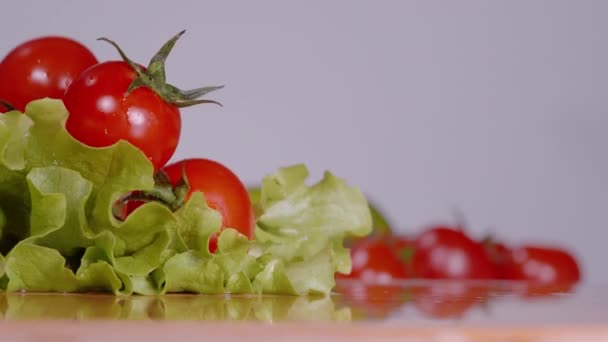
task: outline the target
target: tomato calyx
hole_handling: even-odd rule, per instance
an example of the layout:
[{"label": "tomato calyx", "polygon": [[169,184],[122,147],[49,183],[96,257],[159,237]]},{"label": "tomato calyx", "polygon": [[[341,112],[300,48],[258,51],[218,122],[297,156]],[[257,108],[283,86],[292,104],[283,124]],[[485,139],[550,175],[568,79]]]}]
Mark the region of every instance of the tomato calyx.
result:
[{"label": "tomato calyx", "polygon": [[9,102],[2,99],[0,99],[0,109],[3,109],[7,111],[11,111],[16,110],[16,107],[9,103]]},{"label": "tomato calyx", "polygon": [[398,250],[398,254],[400,258],[404,264],[410,264],[412,263],[415,252],[415,247],[413,246],[406,246]]},{"label": "tomato calyx", "polygon": [[495,237],[490,234],[486,235],[481,239],[479,243],[486,249],[492,262],[504,262],[502,254],[501,256],[499,250],[500,244],[495,238]]},{"label": "tomato calyx", "polygon": [[164,205],[174,212],[178,209],[183,206],[190,188],[183,165],[182,168],[182,175],[175,186],[171,182],[169,178],[165,172],[161,170],[154,175],[154,188],[150,190],[139,190],[133,191],[120,198],[112,208],[114,217],[121,220],[127,219],[123,213],[123,208],[127,203],[132,202],[146,203],[153,201],[158,202]]},{"label": "tomato calyx", "polygon": [[118,52],[124,62],[125,62],[136,72],[137,76],[130,85],[127,90],[127,94],[140,87],[145,87],[149,88],[159,95],[163,100],[172,105],[178,107],[186,107],[206,103],[212,103],[222,106],[219,102],[207,99],[201,99],[201,97],[209,93],[223,88],[225,86],[214,86],[202,87],[189,90],[182,90],[166,82],[165,61],[179,38],[186,32],[182,30],[163,45],[150,61],[146,69],[129,59],[117,43],[105,37],[98,38],[98,40],[107,42],[113,46]]}]

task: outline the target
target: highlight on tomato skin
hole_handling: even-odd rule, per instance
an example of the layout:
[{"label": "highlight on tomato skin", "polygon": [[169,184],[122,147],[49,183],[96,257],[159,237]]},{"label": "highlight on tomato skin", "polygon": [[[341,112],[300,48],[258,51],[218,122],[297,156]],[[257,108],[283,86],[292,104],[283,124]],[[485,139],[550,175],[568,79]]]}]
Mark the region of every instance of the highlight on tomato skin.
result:
[{"label": "highlight on tomato skin", "polygon": [[217,101],[201,98],[207,94],[223,88],[223,86],[210,86],[187,90],[183,90],[166,82],[165,63],[176,42],[185,33],[185,29],[167,41],[150,60],[148,66],[144,67],[128,58],[122,49],[116,42],[104,37],[97,39],[112,45],[123,60],[99,63],[83,71],[67,89],[63,98],[69,114],[66,124],[67,129],[73,137],[87,145],[94,147],[102,147],[109,146],[121,140],[126,140],[141,150],[152,163],[156,172],[172,158],[180,139],[181,129],[181,108],[208,103],[221,104]]},{"label": "highlight on tomato skin", "polygon": [[380,235],[362,238],[351,241],[350,250],[352,266],[351,273],[345,275],[340,273],[336,274],[336,290],[343,298],[347,305],[351,307],[354,316],[359,318],[376,319],[385,318],[410,300],[409,288],[403,286],[401,281],[409,278],[407,264],[402,260],[393,237]]},{"label": "highlight on tomato skin", "polygon": [[[81,43],[71,38],[59,36],[43,36],[23,42],[11,50],[0,62],[0,98],[10,104],[19,111],[23,112],[27,104],[34,100],[45,98],[62,99],[67,88],[84,70],[98,63],[97,59],[91,51]],[[0,113],[5,106],[0,106]]]},{"label": "highlight on tomato skin", "polygon": [[382,237],[374,237],[372,238],[365,238],[354,241],[350,248],[352,267],[351,273],[347,275],[337,274],[336,278],[358,279],[364,282],[372,284],[389,284],[394,280],[410,278],[405,266],[390,240]]},{"label": "highlight on tomato skin", "polygon": [[462,230],[455,227],[443,226],[435,226],[423,231],[415,238],[414,254],[412,259],[414,276],[427,279],[493,279],[492,267],[482,246],[465,234]]},{"label": "highlight on tomato skin", "polygon": [[[187,201],[193,192],[198,191],[203,193],[209,207],[218,211],[222,217],[222,228],[234,228],[244,235],[251,239],[254,235],[255,222],[252,204],[247,190],[244,184],[234,172],[219,162],[208,159],[197,158],[183,160],[167,165],[162,168],[174,186],[178,185],[184,175],[190,188],[185,198]],[[217,246],[217,235],[214,235],[210,242],[210,251],[214,252]]]},{"label": "highlight on tomato skin", "polygon": [[526,285],[525,290],[521,293],[526,297],[534,297],[571,292],[576,284],[580,282],[582,278],[580,268],[573,254],[562,248],[536,245],[523,245],[512,249],[511,254],[511,258],[512,262],[509,268],[507,276],[509,279],[516,280],[525,281]]},{"label": "highlight on tomato skin", "polygon": [[525,297],[531,297],[548,296],[559,293],[567,293],[572,291],[577,283],[581,281],[581,270],[577,260],[571,252],[562,247],[525,243],[521,245],[510,246],[501,241],[497,241],[493,238],[488,238],[481,242],[492,265],[494,272],[494,279],[524,282],[515,287],[515,292]]},{"label": "highlight on tomato skin", "polygon": [[181,116],[178,108],[168,103],[152,90],[146,87],[138,87],[127,94],[127,89],[137,77],[136,73],[125,61],[110,61],[98,64],[84,71],[70,86],[64,95],[64,103],[69,113],[65,127],[72,136],[86,145],[94,147],[104,147],[109,146],[121,140],[125,140],[138,147],[151,161],[156,171],[168,162],[176,150],[181,135]]}]

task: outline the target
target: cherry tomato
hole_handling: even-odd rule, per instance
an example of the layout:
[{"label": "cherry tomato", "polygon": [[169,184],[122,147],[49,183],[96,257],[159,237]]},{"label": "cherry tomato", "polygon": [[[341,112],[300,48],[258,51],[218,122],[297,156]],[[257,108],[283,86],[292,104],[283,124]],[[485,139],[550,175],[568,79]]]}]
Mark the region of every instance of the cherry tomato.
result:
[{"label": "cherry tomato", "polygon": [[513,262],[510,248],[503,243],[487,240],[489,241],[482,241],[481,243],[492,266],[493,272],[493,278],[496,279],[509,280],[512,266],[513,266]]},{"label": "cherry tomato", "polygon": [[68,88],[64,97],[64,103],[69,113],[66,125],[68,132],[76,139],[89,146],[98,147],[109,146],[121,140],[125,140],[137,147],[150,159],[156,171],[164,166],[174,153],[179,140],[181,129],[181,116],[178,108],[166,102],[154,91],[146,87],[139,87],[127,94],[128,87],[136,77],[136,72],[124,61],[110,61],[98,64],[84,71]]},{"label": "cherry tomato", "polygon": [[8,53],[0,63],[0,98],[6,101],[22,112],[28,102],[36,99],[49,98],[61,99],[69,85],[86,69],[99,62],[90,50],[77,41],[64,37],[51,36],[42,37],[24,42]]},{"label": "cherry tomato", "polygon": [[[127,200],[119,199],[115,204],[116,208],[113,209],[118,209],[118,211],[114,213],[116,218],[122,221],[126,220],[129,215],[138,208],[146,203],[146,200],[138,199],[131,199]],[[139,191],[135,191],[128,194],[129,195],[135,195]]]},{"label": "cherry tomato", "polygon": [[512,263],[508,270],[507,277],[514,280],[525,280],[538,285],[566,285],[576,283],[580,280],[581,276],[579,267],[573,255],[564,250],[558,248],[537,246],[528,246],[524,245],[513,249],[511,252]]},{"label": "cherry tomato", "polygon": [[407,269],[395,247],[396,243],[391,236],[375,236],[353,240],[351,247],[352,272],[348,275],[336,274],[337,282],[336,291],[343,295],[347,303],[353,310],[354,314],[362,318],[384,318],[397,309],[410,298],[406,288],[394,281],[408,278]]},{"label": "cherry tomato", "polygon": [[490,262],[482,246],[471,239],[461,230],[455,228],[442,226],[437,226],[424,231],[416,238],[415,245],[415,250],[413,258],[413,268],[415,276],[424,278],[437,279],[489,279],[493,276]]},{"label": "cherry tomato", "polygon": [[402,235],[393,235],[388,238],[392,240],[392,246],[398,255],[404,268],[405,268],[409,278],[414,276],[413,263],[413,259],[415,251],[415,241],[406,236]]},{"label": "cherry tomato", "polygon": [[338,277],[355,279],[359,279],[367,283],[382,284],[389,284],[395,279],[404,279],[408,277],[406,270],[400,258],[389,239],[378,237],[373,238],[363,239],[355,241],[351,247],[352,272],[347,275],[338,274]]},{"label": "cherry tomato", "polygon": [[[254,217],[252,205],[246,187],[232,171],[218,162],[207,159],[187,159],[166,166],[161,170],[166,173],[173,185],[177,186],[184,172],[190,187],[186,200],[196,191],[200,191],[204,194],[207,204],[222,215],[222,228],[230,227],[237,230],[249,238],[254,236]],[[210,251],[215,252],[217,245],[216,235],[210,242]]]}]

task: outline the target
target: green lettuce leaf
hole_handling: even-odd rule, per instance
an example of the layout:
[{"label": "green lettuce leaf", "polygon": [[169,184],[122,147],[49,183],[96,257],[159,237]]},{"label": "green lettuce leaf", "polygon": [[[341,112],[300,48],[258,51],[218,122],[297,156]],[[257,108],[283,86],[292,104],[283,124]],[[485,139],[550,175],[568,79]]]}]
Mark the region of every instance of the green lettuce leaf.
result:
[{"label": "green lettuce leaf", "polygon": [[259,205],[263,212],[258,220],[257,240],[263,243],[266,252],[284,263],[285,273],[295,286],[294,290],[297,294],[312,292],[327,293],[334,285],[334,272],[349,273],[351,268],[349,250],[343,247],[344,239],[351,236],[363,236],[371,233],[372,219],[368,204],[360,190],[350,187],[346,183],[329,172],[325,173],[322,180],[309,187],[305,182],[309,172],[304,165],[295,165],[290,167],[280,169],[276,174],[266,177],[262,183]]},{"label": "green lettuce leaf", "polygon": [[[259,215],[254,240],[249,240],[234,229],[221,229],[221,215],[206,204],[204,193],[197,192],[176,212],[157,202],[149,202],[138,208],[122,222],[113,216],[113,206],[123,196],[132,190],[151,190],[154,186],[153,167],[143,153],[129,143],[122,141],[105,148],[88,147],[72,138],[64,127],[68,114],[61,101],[46,99],[31,102],[23,113],[13,111],[0,116],[0,286],[8,291],[51,291],[68,292],[103,291],[119,294],[136,293],[150,295],[178,292],[213,294],[234,293],[307,295],[329,293],[334,285],[334,273],[350,271],[349,250],[343,247],[344,238],[368,234],[371,229],[371,218],[368,205],[361,192],[328,172],[317,184],[306,186],[307,170],[302,164],[284,168],[262,180],[258,205]],[[212,255],[208,249],[210,237],[219,232],[218,249]]]}]

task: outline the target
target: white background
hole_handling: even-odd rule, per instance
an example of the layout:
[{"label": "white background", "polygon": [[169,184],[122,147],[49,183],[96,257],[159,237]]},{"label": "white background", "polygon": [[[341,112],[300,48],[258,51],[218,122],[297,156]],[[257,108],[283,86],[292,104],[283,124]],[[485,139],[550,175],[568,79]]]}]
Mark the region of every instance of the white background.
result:
[{"label": "white background", "polygon": [[26,39],[49,34],[68,35],[90,46],[101,60],[118,58],[111,46],[94,40],[102,35],[118,41],[132,58],[144,64],[165,40],[182,29],[188,30],[167,62],[169,81],[183,88],[220,84],[228,86],[211,97],[224,103],[224,108],[209,105],[183,110],[183,136],[174,160],[186,157],[207,157],[219,160],[237,172],[247,183],[253,183],[282,165],[305,161],[316,178],[327,168],[363,189],[385,212],[396,230],[412,233],[433,222],[452,221],[455,207],[465,212],[471,234],[479,236],[491,231],[512,243],[541,242],[569,246],[582,260],[586,282],[607,282],[605,267],[607,230],[608,176],[608,1],[446,1],[118,1],[61,1],[9,1],[4,4],[0,30],[0,55]]}]

